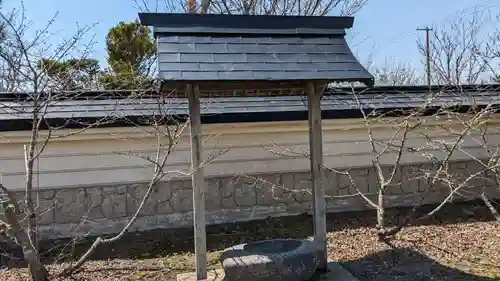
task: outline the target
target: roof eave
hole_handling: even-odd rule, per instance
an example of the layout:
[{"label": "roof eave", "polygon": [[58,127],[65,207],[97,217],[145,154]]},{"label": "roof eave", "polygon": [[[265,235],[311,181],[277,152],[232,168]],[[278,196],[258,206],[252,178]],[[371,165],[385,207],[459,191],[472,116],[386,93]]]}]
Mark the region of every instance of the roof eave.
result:
[{"label": "roof eave", "polygon": [[295,35],[306,35],[329,36],[345,36],[346,32],[345,29],[331,29],[297,28],[279,29],[239,28],[220,28],[207,26],[195,27],[163,27],[153,26],[153,33],[156,38],[161,34],[167,34],[171,35],[180,34],[200,33],[207,34],[234,35]]},{"label": "roof eave", "polygon": [[234,90],[252,89],[257,90],[286,89],[291,89],[304,88],[308,82],[312,82],[320,84],[324,84],[348,82],[358,82],[363,83],[366,87],[370,88],[374,86],[374,78],[370,76],[363,77],[365,78],[327,79],[318,79],[286,80],[223,80],[224,83],[220,83],[222,80],[174,80],[162,79],[160,85],[160,90],[164,92],[167,91],[174,91],[183,92],[186,85],[189,84],[198,84],[201,91]]},{"label": "roof eave", "polygon": [[354,21],[354,17],[312,16],[285,16],[263,15],[245,15],[199,14],[173,13],[139,13],[139,17],[141,24],[168,30],[182,29],[194,32],[206,29],[212,30],[215,29],[221,31],[226,29],[231,30],[245,29],[262,30],[261,33],[265,33],[265,30],[282,30],[282,32],[289,30],[295,31],[295,35],[301,32],[308,32],[308,30],[332,30],[337,31],[352,28]]}]

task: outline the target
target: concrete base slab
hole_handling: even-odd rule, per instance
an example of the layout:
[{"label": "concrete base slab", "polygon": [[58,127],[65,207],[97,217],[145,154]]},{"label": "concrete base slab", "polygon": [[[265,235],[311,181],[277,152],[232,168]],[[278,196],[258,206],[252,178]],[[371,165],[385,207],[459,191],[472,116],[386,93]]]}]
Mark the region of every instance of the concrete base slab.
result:
[{"label": "concrete base slab", "polygon": [[196,276],[196,272],[191,272],[179,274],[177,276],[177,281],[227,281],[225,278],[223,269],[222,268],[220,269],[216,269],[208,270],[207,275],[207,279],[199,280],[198,280]]},{"label": "concrete base slab", "polygon": [[[324,273],[318,273],[314,275],[311,281],[360,281],[337,262],[330,261],[328,264],[328,272]],[[207,279],[201,280],[197,280],[195,272],[183,273],[177,275],[177,281],[228,281],[225,278],[223,269],[212,269],[207,272]]]}]

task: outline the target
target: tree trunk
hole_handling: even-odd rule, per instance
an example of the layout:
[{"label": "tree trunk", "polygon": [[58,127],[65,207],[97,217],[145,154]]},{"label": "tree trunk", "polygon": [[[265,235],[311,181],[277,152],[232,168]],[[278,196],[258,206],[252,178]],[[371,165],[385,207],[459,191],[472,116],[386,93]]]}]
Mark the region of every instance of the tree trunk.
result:
[{"label": "tree trunk", "polygon": [[378,197],[377,206],[378,204],[377,213],[377,229],[379,240],[380,241],[384,241],[386,237],[385,220],[385,216],[384,195],[385,188],[380,186],[380,189],[378,193]]},{"label": "tree trunk", "polygon": [[18,205],[11,193],[4,186],[0,184],[0,189],[5,192],[9,201],[3,202],[3,206],[7,222],[10,226],[13,232],[15,238],[22,248],[24,258],[28,264],[28,267],[33,281],[48,281],[49,274],[47,270],[44,266],[40,261],[39,255],[37,250],[35,246],[31,241],[29,234],[25,231],[23,229],[19,222],[18,218],[19,210]]},{"label": "tree trunk", "polygon": [[496,220],[500,222],[500,215],[491,202],[486,195],[484,191],[483,192],[480,196],[483,201],[490,211]]}]

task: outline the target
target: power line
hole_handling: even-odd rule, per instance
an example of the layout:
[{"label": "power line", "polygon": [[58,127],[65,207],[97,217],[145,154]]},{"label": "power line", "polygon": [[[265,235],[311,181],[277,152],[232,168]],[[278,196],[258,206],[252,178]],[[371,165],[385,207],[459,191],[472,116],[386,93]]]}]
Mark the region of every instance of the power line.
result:
[{"label": "power line", "polygon": [[[479,10],[483,10],[494,7],[499,5],[499,3],[495,0],[489,0],[460,10],[458,10],[432,22],[432,25],[434,25],[438,22],[442,22],[460,14],[466,15],[467,14],[472,13],[475,11]],[[414,35],[417,33],[414,31],[409,31],[404,33],[403,32],[404,36],[396,36],[391,43],[410,35]],[[493,4],[491,3],[496,3],[492,6],[489,6],[489,4]]]},{"label": "power line", "polygon": [[[482,11],[499,5],[500,3],[497,2],[497,0],[489,0],[478,4],[474,5],[467,8],[461,9],[447,15],[439,19],[432,22],[432,25],[435,25],[436,23],[445,21],[451,19],[451,18],[460,14],[465,15],[467,15],[474,12],[479,10]],[[407,34],[398,38],[396,38],[390,43],[392,43],[407,36],[414,35],[416,34],[416,31],[410,31],[405,33]],[[493,3],[495,3],[494,5],[490,6],[489,5]]]},{"label": "power line", "polygon": [[[482,11],[488,9],[498,6],[500,3],[496,0],[488,0],[481,3],[470,6],[469,7],[457,10],[437,20],[432,21],[434,26],[437,22],[441,22],[449,19],[459,14],[468,14],[475,11],[480,10]],[[402,39],[416,34],[417,30],[408,31],[402,32],[388,39],[383,42],[379,43],[374,52],[375,53],[379,51],[381,47],[381,45],[386,46],[398,41]],[[367,36],[363,41],[359,43],[354,45],[353,48],[358,46],[375,36]],[[490,4],[495,4],[491,6]]]}]

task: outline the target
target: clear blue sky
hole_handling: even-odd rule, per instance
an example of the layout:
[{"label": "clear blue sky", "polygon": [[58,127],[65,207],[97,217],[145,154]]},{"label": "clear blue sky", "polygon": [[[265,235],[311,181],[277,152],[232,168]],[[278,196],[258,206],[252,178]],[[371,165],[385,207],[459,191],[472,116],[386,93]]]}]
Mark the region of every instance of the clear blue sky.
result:
[{"label": "clear blue sky", "polygon": [[[370,53],[375,53],[375,63],[384,62],[386,58],[391,57],[399,61],[409,61],[416,66],[420,66],[421,58],[416,47],[416,41],[418,37],[423,38],[424,33],[417,33],[416,28],[443,22],[450,16],[464,9],[471,10],[477,4],[479,8],[496,13],[500,12],[500,0],[368,0],[368,4],[356,15],[354,27],[350,32],[354,36],[351,41],[351,45],[361,61],[364,62]],[[77,25],[84,25],[97,24],[93,30],[97,43],[94,48],[93,56],[105,63],[104,39],[109,28],[121,21],[130,21],[136,19],[138,11],[132,0],[24,0],[24,4],[27,10],[26,17],[33,23],[33,30],[42,26],[57,12],[59,13],[51,30],[56,34],[50,39],[55,41],[72,36]],[[3,0],[5,10],[19,5],[20,0]]]}]

